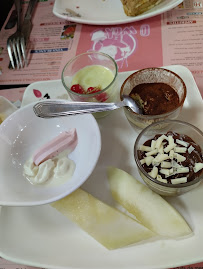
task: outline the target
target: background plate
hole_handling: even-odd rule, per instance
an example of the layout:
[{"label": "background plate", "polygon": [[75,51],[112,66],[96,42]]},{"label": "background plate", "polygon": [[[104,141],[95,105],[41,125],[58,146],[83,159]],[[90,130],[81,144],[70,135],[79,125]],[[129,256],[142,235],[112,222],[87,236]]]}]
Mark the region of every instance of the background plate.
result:
[{"label": "background plate", "polygon": [[[167,199],[183,216],[192,228],[194,235],[188,238],[177,240],[159,240],[131,246],[111,251],[107,250],[91,237],[50,206],[22,207],[2,207],[0,218],[0,256],[11,261],[18,263],[46,268],[81,269],[124,269],[169,268],[189,264],[197,263],[203,260],[203,216],[202,212],[203,192],[203,183],[198,188],[179,197]],[[113,205],[113,201],[109,190],[106,175],[106,168],[111,165],[122,169],[131,174],[141,181],[140,177],[136,168],[133,156],[133,147],[137,134],[132,128],[126,119],[123,110],[121,109],[112,112],[107,117],[97,120],[101,131],[102,145],[100,157],[96,167],[92,174],[82,187],[89,192],[106,203]],[[188,90],[187,97],[181,115],[179,119],[187,121],[203,129],[202,117],[203,109],[201,96],[191,73],[187,68],[180,66],[165,67],[175,72],[181,76],[185,82]],[[63,87],[59,82],[46,81],[48,82],[41,82],[41,87],[48,91],[52,83],[56,86],[58,82],[58,88]],[[133,72],[126,72],[120,73],[118,77],[120,86],[126,77]],[[37,87],[35,82],[27,88],[24,98]],[[54,88],[49,91],[51,95]]]},{"label": "background plate", "polygon": [[128,23],[137,21],[149,18],[158,15],[167,11],[175,7],[184,1],[182,0],[164,0],[158,5],[152,9],[140,15],[133,17],[129,17],[125,15],[122,4],[120,0],[67,0],[56,0],[53,9],[53,13],[58,17],[71,21],[79,23],[98,25],[114,25]]}]

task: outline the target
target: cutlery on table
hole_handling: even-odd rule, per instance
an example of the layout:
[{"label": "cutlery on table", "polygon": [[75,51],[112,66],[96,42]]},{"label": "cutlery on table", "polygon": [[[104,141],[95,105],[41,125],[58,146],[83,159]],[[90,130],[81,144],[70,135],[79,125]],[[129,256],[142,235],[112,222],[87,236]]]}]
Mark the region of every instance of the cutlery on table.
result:
[{"label": "cutlery on table", "polygon": [[139,114],[143,114],[142,110],[132,98],[128,96],[123,96],[123,101],[122,101],[115,103],[107,103],[85,102],[70,102],[63,100],[55,100],[43,101],[36,103],[33,107],[34,112],[38,117],[45,118],[59,117],[61,116],[76,115],[80,114],[91,113],[114,110],[123,107],[129,107],[135,112]]},{"label": "cutlery on table", "polygon": [[26,49],[28,42],[30,34],[32,28],[32,24],[31,20],[33,11],[36,3],[37,3],[37,0],[30,0],[26,13],[22,26],[21,23],[21,8],[22,0],[15,0],[15,4],[17,13],[17,28],[16,32],[9,37],[7,41],[7,48],[12,68],[15,69],[17,66],[17,69],[22,68],[26,65],[27,67],[28,63]]},{"label": "cutlery on table", "polygon": [[26,66],[28,65],[27,54],[26,55],[26,50],[29,40],[30,35],[32,28],[32,17],[34,9],[38,0],[30,0],[29,3],[25,16],[22,26],[21,33],[24,38],[23,40],[24,40],[25,49],[23,50],[23,54],[24,60],[26,64]]},{"label": "cutlery on table", "polygon": [[17,28],[16,32],[9,37],[7,41],[7,47],[8,53],[12,67],[14,70],[16,66],[17,68],[18,69],[23,67],[22,56],[22,52],[24,49],[23,44],[21,38],[21,2],[22,4],[21,0],[15,0],[15,6],[17,14]]}]

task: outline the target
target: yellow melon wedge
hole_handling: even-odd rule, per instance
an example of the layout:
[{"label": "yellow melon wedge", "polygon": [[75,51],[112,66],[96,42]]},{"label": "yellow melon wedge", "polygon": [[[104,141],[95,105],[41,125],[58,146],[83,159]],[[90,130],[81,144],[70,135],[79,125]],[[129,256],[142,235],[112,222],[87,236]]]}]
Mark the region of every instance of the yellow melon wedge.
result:
[{"label": "yellow melon wedge", "polygon": [[145,185],[141,183],[133,177],[124,171],[113,167],[109,167],[107,172],[111,190],[113,198],[129,212],[135,216],[137,220],[149,229],[158,234],[165,237],[179,237],[188,235],[192,233],[190,228],[182,216],[167,202],[162,197],[151,190]]},{"label": "yellow melon wedge", "polygon": [[77,189],[76,191],[62,199],[51,204],[55,208],[60,212],[67,217],[72,221],[77,224],[85,231],[104,246],[109,249],[115,249],[144,240],[148,239],[154,236],[154,233],[149,230],[131,218],[112,207],[106,204],[94,197],[90,194],[81,189]]}]

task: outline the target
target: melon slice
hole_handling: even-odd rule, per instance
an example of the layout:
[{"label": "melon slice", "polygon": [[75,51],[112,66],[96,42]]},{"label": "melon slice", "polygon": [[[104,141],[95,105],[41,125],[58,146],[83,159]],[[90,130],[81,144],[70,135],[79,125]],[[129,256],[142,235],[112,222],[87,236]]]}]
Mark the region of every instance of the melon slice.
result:
[{"label": "melon slice", "polygon": [[60,212],[67,217],[72,221],[77,224],[85,231],[104,246],[109,249],[115,249],[144,240],[148,239],[154,236],[154,233],[131,218],[112,207],[104,203],[85,191],[81,189],[77,189],[76,191],[62,199],[51,204],[55,208]]},{"label": "melon slice", "polygon": [[179,237],[188,235],[192,233],[190,228],[182,216],[167,202],[162,197],[151,190],[145,185],[141,183],[133,177],[124,171],[113,167],[109,167],[107,172],[111,190],[113,198],[129,212],[135,216],[137,220],[149,229],[158,234],[165,237]]}]

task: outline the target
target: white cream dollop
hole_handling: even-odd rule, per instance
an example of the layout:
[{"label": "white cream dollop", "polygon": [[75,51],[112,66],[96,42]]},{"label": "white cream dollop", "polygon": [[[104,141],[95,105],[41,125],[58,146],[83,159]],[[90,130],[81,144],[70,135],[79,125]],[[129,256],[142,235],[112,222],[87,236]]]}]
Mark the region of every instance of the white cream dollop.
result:
[{"label": "white cream dollop", "polygon": [[31,183],[36,184],[41,184],[45,182],[51,177],[52,171],[55,165],[53,161],[50,159],[40,164],[39,167],[38,172],[34,178],[33,176],[34,181]]},{"label": "white cream dollop", "polygon": [[31,158],[26,161],[24,165],[24,175],[29,181],[31,183],[34,185],[47,184],[59,184],[64,182],[70,178],[71,178],[74,172],[75,168],[75,163],[67,157],[58,157],[60,158],[49,159],[45,161],[38,166],[34,164],[33,159]]},{"label": "white cream dollop", "polygon": [[63,158],[59,158],[54,169],[54,173],[55,177],[63,177],[65,175],[68,177],[73,174],[75,167],[75,163],[66,157],[61,157]]},{"label": "white cream dollop", "polygon": [[64,183],[67,180],[72,177],[75,169],[75,164],[73,160],[69,159],[67,155],[71,153],[75,148],[78,142],[77,133],[75,127],[69,131],[62,132],[56,137],[49,141],[44,145],[39,148],[33,155],[32,157],[25,162],[23,174],[28,180],[28,181],[34,185],[47,184],[52,185],[56,185]]}]

